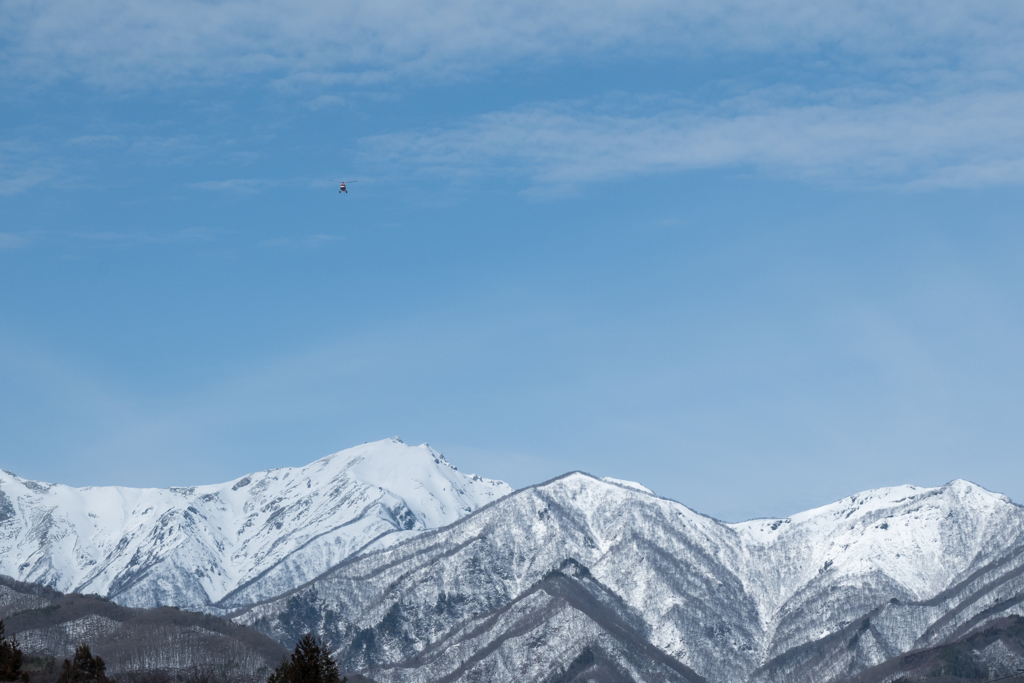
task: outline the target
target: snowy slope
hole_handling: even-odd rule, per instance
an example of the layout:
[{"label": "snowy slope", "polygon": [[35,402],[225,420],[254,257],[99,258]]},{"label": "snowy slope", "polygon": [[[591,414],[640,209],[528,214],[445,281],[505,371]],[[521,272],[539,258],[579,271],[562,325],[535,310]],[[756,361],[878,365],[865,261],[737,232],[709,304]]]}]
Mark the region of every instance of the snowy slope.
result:
[{"label": "snowy slope", "polygon": [[411,447],[394,438],[342,451],[300,468],[282,468],[255,473],[220,485],[162,489],[110,487],[73,488],[24,480],[0,469],[0,573],[67,592],[97,593],[129,606],[172,605],[216,612],[277,595],[309,580],[353,554],[388,545],[430,529],[446,525],[511,491],[505,483],[460,473],[429,446]]},{"label": "snowy slope", "polygon": [[382,683],[465,681],[568,683],[572,681],[838,682],[914,648],[931,647],[971,633],[997,618],[1024,613],[1024,508],[968,482],[958,480],[939,488],[898,487],[869,491],[787,518],[725,524],[658,496],[637,483],[574,473],[512,493],[507,485],[459,473],[434,451],[389,440],[346,450],[305,467],[262,471],[222,485],[173,489],[74,488],[31,482],[0,472],[0,573],[70,591],[97,592],[127,605],[171,604],[214,611],[240,610],[235,618],[289,644],[310,629],[326,639],[346,669],[367,671]]},{"label": "snowy slope", "polygon": [[[347,668],[369,671],[380,682],[564,680],[569,662],[592,661],[597,680],[669,681],[817,681],[836,681],[906,651],[957,637],[996,617],[1024,612],[1024,508],[963,480],[933,489],[902,487],[867,492],[787,519],[725,524],[627,483],[575,473],[517,492],[445,528],[346,563],[287,596],[251,608],[235,618],[287,643],[308,628],[325,637]],[[657,652],[663,665],[646,671],[636,663],[656,660]]]}]

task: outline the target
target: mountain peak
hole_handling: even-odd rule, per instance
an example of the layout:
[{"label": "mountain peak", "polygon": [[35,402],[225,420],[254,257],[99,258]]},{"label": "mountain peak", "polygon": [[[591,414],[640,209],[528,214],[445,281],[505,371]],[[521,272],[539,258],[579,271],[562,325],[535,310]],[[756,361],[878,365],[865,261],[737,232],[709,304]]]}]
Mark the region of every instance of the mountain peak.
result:
[{"label": "mountain peak", "polygon": [[992,499],[1004,502],[1011,502],[1009,498],[1003,494],[997,493],[989,490],[973,482],[963,479],[954,479],[946,484],[941,488],[955,493],[960,496],[975,495],[984,498]]},{"label": "mountain peak", "polygon": [[[832,681],[921,643],[931,644],[989,618],[1018,610],[1024,539],[1024,510],[1013,506],[976,503],[995,498],[964,481],[937,488],[902,486],[866,491],[784,520],[759,520],[733,525],[708,518],[622,481],[571,472],[514,493],[449,526],[380,552],[354,558],[293,594],[272,600],[235,617],[241,623],[258,624],[283,638],[297,638],[305,624],[296,624],[296,602],[331,614],[332,648],[347,666],[392,683],[446,680],[582,680],[599,653],[609,656],[616,639],[629,633],[629,652],[642,652],[646,663],[661,652],[708,680],[760,683],[778,679]],[[613,670],[592,677],[600,680],[701,681],[678,667],[672,673]],[[372,633],[374,652],[360,645]],[[614,664],[624,666],[628,659],[614,655]],[[572,660],[572,653],[583,651],[588,658]]]},{"label": "mountain peak", "polygon": [[301,467],[278,468],[252,473],[222,484],[155,489],[45,485],[11,476],[0,477],[0,497],[5,533],[0,539],[0,573],[69,591],[100,593],[124,605],[144,607],[162,604],[213,610],[227,599],[233,606],[275,595],[311,579],[349,556],[387,546],[412,535],[451,523],[513,490],[506,483],[461,473],[430,446],[410,446],[395,437],[346,449]]}]

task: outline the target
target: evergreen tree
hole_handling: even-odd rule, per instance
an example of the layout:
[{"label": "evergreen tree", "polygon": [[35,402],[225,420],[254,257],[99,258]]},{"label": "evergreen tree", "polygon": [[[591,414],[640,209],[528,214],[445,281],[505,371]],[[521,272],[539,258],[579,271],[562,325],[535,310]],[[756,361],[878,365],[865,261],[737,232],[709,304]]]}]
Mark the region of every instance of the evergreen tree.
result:
[{"label": "evergreen tree", "polygon": [[28,674],[21,671],[22,663],[22,652],[18,647],[16,639],[12,636],[9,640],[5,635],[5,628],[2,620],[0,620],[0,681],[28,681]]},{"label": "evergreen tree", "polygon": [[337,665],[326,648],[319,644],[311,634],[307,633],[299,642],[290,658],[285,658],[268,679],[268,683],[347,683],[347,678],[340,680]]},{"label": "evergreen tree", "polygon": [[112,683],[105,674],[105,662],[98,656],[93,656],[88,645],[84,644],[77,647],[72,661],[65,659],[57,683]]}]

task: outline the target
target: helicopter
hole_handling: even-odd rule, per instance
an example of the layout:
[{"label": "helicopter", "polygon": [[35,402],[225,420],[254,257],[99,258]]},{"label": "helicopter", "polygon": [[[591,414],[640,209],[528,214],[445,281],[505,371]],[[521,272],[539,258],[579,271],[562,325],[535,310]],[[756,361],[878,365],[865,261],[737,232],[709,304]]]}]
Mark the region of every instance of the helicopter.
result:
[{"label": "helicopter", "polygon": [[359,181],[344,181],[340,183],[339,193],[343,193],[348,194],[347,185],[351,183],[357,182]]}]

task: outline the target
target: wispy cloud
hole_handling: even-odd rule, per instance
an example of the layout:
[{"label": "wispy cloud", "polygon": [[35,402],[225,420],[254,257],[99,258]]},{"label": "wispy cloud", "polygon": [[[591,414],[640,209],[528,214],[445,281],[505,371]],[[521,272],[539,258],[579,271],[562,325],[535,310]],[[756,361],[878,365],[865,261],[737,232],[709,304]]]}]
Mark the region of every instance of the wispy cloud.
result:
[{"label": "wispy cloud", "polygon": [[305,106],[314,111],[334,106],[340,106],[345,104],[345,98],[335,95],[321,95],[308,102]]},{"label": "wispy cloud", "polygon": [[208,153],[210,149],[209,143],[200,140],[198,136],[191,134],[172,136],[139,136],[133,139],[126,150],[127,154],[136,156],[154,164],[178,164],[193,161]]},{"label": "wispy cloud", "polygon": [[54,177],[54,173],[48,169],[30,168],[25,170],[17,172],[8,177],[0,178],[0,195],[10,195],[19,194],[31,188],[44,183],[48,181]]},{"label": "wispy cloud", "polygon": [[654,114],[641,115],[621,101],[547,104],[482,115],[449,129],[414,131],[368,138],[362,141],[369,155],[414,171],[455,176],[516,173],[535,185],[562,187],[651,173],[716,168],[746,168],[769,174],[844,183],[879,184],[925,187],[1024,184],[1024,91],[959,92],[909,96],[898,92],[832,91],[825,96],[796,100],[787,88],[720,102],[712,106],[677,101],[663,103]]},{"label": "wispy cloud", "polygon": [[8,196],[22,193],[53,178],[57,173],[56,164],[48,154],[43,153],[39,146],[24,138],[0,140],[0,196]]},{"label": "wispy cloud", "polygon": [[[83,186],[110,186],[127,182],[123,174],[111,173],[111,169],[174,166],[216,156],[236,161],[247,152],[232,148],[231,141],[217,140],[210,136],[203,137],[190,133],[175,135],[129,134],[90,134],[67,137],[55,135],[53,130],[25,125],[20,136],[0,141],[0,196],[20,194],[39,186],[59,186],[63,189],[79,189]],[[271,185],[274,181],[242,180],[227,180],[193,184],[194,188],[242,191],[253,191]],[[105,169],[103,174],[94,173],[99,164]]]},{"label": "wispy cloud", "polygon": [[197,227],[171,231],[115,231],[69,232],[52,235],[80,243],[104,244],[113,245],[160,245],[201,242],[211,242],[225,231]]},{"label": "wispy cloud", "polygon": [[434,77],[483,69],[521,58],[562,59],[595,54],[605,50],[649,54],[668,51],[700,54],[742,51],[799,53],[826,48],[864,57],[896,68],[911,63],[944,66],[969,62],[979,69],[1006,69],[1019,73],[1024,6],[1009,0],[949,0],[940,6],[924,1],[838,0],[825,4],[811,0],[756,1],[752,0],[517,0],[501,3],[454,0],[426,3],[409,0],[385,0],[339,4],[325,0],[229,0],[213,3],[196,0],[168,3],[146,0],[51,1],[1,0],[0,38],[5,44],[6,74],[36,79],[72,77],[113,87],[152,86],[177,78],[227,79],[262,73],[293,82],[336,83],[371,82],[407,74]]},{"label": "wispy cloud", "polygon": [[278,185],[277,181],[262,179],[226,179],[228,180],[210,181],[205,181],[188,184],[189,188],[198,190],[246,193],[254,193],[264,189]]},{"label": "wispy cloud", "polygon": [[[53,79],[72,78],[112,88],[159,87],[169,84],[259,78],[294,94],[311,110],[345,103],[338,94],[319,94],[324,86],[383,82],[405,77],[444,79],[524,60],[566,61],[610,53],[645,57],[682,54],[701,57],[762,53],[788,57],[806,91],[771,83],[772,75],[753,76],[769,88],[741,99],[692,94],[693,99],[544,103],[481,115],[445,129],[407,131],[363,140],[383,174],[412,169],[465,177],[512,172],[539,186],[557,188],[639,174],[714,168],[750,168],[768,174],[817,180],[926,187],[1020,183],[1024,177],[1024,131],[1017,113],[1024,102],[1024,5],[1006,0],[950,0],[939,8],[922,0],[902,2],[782,0],[772,3],[750,0],[515,0],[505,3],[447,0],[427,5],[410,0],[339,4],[318,0],[287,2],[283,0],[159,3],[154,0],[99,0],[95,2],[0,0],[1,78]],[[189,133],[177,135],[82,135],[63,141],[65,150],[117,149],[128,164],[175,165],[228,153],[213,140]],[[53,179],[60,164],[46,164],[41,155],[6,162],[0,148],[0,194],[16,194]],[[192,190],[255,193],[287,182],[231,177],[190,183]],[[232,149],[231,160],[252,162],[256,152]]]},{"label": "wispy cloud", "polygon": [[124,138],[119,135],[102,134],[100,135],[83,135],[72,138],[67,141],[67,145],[77,147],[93,148],[114,146],[123,144]]},{"label": "wispy cloud", "polygon": [[157,247],[196,244],[213,244],[229,233],[225,230],[194,227],[177,230],[148,230],[142,229],[125,231],[109,230],[78,231],[62,230],[32,230],[25,232],[0,232],[0,251],[24,248],[31,246],[57,247],[63,250],[67,256],[72,256],[83,249],[100,249],[142,247]]},{"label": "wispy cloud", "polygon": [[29,244],[29,240],[22,235],[10,233],[0,233],[0,250],[13,249],[24,247]]},{"label": "wispy cloud", "polygon": [[297,248],[311,250],[320,248],[341,241],[342,238],[338,236],[325,234],[311,234],[305,236],[296,238],[290,237],[284,237],[274,238],[262,241],[257,245],[262,248],[283,249],[295,249]]}]

